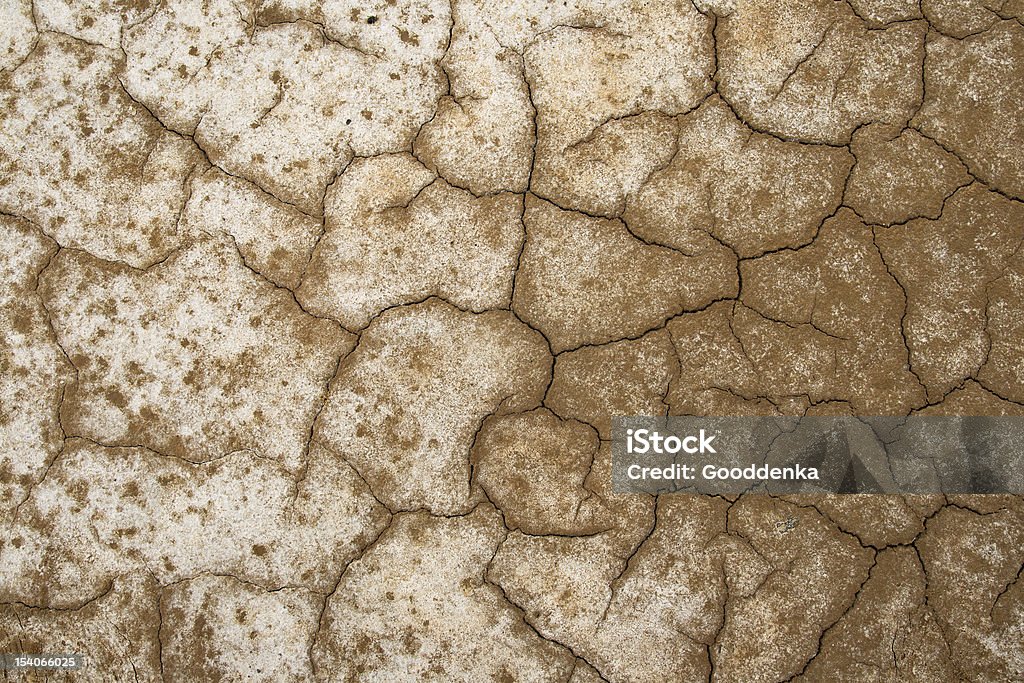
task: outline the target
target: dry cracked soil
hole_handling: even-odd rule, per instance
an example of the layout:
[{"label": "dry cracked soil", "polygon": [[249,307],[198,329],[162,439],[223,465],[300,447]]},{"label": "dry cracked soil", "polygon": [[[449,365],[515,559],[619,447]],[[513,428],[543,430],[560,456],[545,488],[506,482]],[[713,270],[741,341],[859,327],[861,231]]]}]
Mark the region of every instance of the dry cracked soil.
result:
[{"label": "dry cracked soil", "polygon": [[615,494],[609,484],[612,415],[1024,415],[1024,3],[1019,0],[509,0],[0,0],[0,652],[87,654],[82,671],[3,672],[4,681],[553,681],[565,683],[685,681],[1024,681],[1024,499],[1012,496],[712,496]]}]

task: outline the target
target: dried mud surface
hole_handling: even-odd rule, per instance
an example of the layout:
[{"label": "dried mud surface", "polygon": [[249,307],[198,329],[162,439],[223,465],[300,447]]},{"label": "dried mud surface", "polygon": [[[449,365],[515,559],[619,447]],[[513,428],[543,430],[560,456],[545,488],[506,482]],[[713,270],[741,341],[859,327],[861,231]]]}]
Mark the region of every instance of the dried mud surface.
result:
[{"label": "dried mud surface", "polygon": [[1024,414],[1024,3],[1017,0],[710,0],[641,2],[212,0],[2,0],[0,39],[0,652],[87,653],[91,665],[76,673],[3,674],[5,680],[172,681],[1024,681],[1024,499],[1007,496],[648,497],[610,491],[610,416],[634,414]]}]

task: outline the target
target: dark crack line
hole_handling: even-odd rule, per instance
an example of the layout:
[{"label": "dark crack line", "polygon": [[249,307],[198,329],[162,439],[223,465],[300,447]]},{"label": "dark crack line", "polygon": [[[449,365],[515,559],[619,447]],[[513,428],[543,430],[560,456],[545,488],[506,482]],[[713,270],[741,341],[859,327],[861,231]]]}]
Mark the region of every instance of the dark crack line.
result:
[{"label": "dark crack line", "polygon": [[790,80],[795,76],[802,66],[810,60],[816,55],[818,48],[824,44],[829,34],[839,22],[835,20],[825,29],[819,39],[805,55],[799,59],[789,73],[784,78],[778,90],[773,97],[769,106],[773,106],[777,100],[785,90]]},{"label": "dark crack line", "polygon": [[634,546],[622,562],[622,566],[617,574],[609,583],[609,597],[599,621],[599,625],[605,622],[622,581],[630,569],[634,559],[644,545],[653,535],[657,529],[658,509],[660,502],[660,496],[655,494],[651,525],[644,535]]},{"label": "dark crack line", "polygon": [[[518,615],[524,625],[539,638],[544,641],[552,644],[565,651],[569,652],[573,657],[582,661],[590,667],[603,683],[610,683],[609,679],[590,661],[571,646],[552,637],[546,636],[530,621],[524,608],[514,601],[511,598],[500,584],[489,577],[489,568],[484,569],[484,579],[485,583],[497,589],[504,601],[513,608],[514,612]],[[494,553],[497,554],[498,548]],[[499,550],[501,545],[499,542]]]}]

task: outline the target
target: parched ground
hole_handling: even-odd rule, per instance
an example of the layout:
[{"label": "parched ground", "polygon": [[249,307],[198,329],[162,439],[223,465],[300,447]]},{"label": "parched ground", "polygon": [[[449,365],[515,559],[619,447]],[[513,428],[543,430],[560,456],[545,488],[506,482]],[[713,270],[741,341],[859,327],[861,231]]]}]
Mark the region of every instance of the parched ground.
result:
[{"label": "parched ground", "polygon": [[[710,0],[592,1],[374,0],[0,0],[0,652],[88,654],[88,668],[53,679],[100,681],[922,681],[1024,681],[1024,499],[1006,496],[782,498],[614,495],[610,488],[610,417],[635,414],[1024,414],[1024,2],[1016,0]],[[48,675],[4,673],[4,680],[48,680]]]}]

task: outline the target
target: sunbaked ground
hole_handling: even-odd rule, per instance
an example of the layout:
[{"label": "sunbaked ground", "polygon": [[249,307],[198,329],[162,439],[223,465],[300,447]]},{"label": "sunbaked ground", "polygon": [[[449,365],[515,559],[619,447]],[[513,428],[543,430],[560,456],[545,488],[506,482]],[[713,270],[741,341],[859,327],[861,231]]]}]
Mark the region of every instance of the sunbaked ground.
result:
[{"label": "sunbaked ground", "polygon": [[0,652],[88,654],[88,667],[66,674],[4,672],[5,680],[648,681],[1018,681],[1024,678],[1024,499],[1008,496],[647,497],[610,491],[610,422],[612,415],[1024,414],[1024,4],[1018,0],[711,0],[642,2],[210,0],[1,0],[0,64]]}]

